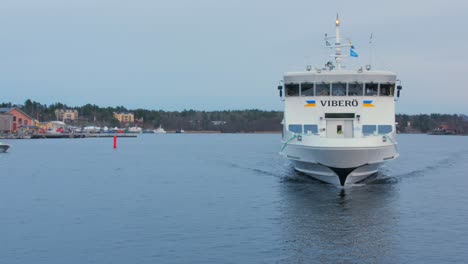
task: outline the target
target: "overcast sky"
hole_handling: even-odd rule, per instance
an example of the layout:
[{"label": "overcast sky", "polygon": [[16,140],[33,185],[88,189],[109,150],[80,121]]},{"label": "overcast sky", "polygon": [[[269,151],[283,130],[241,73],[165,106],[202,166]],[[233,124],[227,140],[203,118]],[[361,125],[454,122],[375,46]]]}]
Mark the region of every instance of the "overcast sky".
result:
[{"label": "overcast sky", "polygon": [[22,103],[28,98],[45,103],[63,102],[72,106],[90,103],[106,106],[122,105],[127,107],[172,110],[194,109],[213,110],[256,108],[270,110],[282,110],[282,104],[278,97],[276,87],[284,72],[304,69],[306,64],[322,66],[328,58],[328,51],[323,48],[323,33],[334,34],[334,19],[338,11],[342,20],[342,33],[353,40],[361,59],[353,59],[349,65],[367,64],[369,51],[368,42],[370,33],[374,33],[374,68],[395,71],[403,84],[402,98],[397,104],[397,113],[468,113],[468,55],[465,47],[468,42],[467,16],[468,4],[467,0],[427,1],[328,1],[296,0],[284,1],[264,0],[260,1],[180,0],[163,1],[151,0],[1,0],[0,5],[0,102]]}]

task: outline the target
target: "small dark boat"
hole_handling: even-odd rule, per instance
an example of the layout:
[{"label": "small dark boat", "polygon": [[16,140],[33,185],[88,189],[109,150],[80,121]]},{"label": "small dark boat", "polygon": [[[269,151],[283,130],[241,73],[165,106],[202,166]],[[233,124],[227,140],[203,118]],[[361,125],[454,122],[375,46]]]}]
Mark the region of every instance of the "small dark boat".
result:
[{"label": "small dark boat", "polygon": [[5,144],[0,142],[0,153],[4,153],[8,151],[7,150],[11,147],[10,146],[9,144]]}]

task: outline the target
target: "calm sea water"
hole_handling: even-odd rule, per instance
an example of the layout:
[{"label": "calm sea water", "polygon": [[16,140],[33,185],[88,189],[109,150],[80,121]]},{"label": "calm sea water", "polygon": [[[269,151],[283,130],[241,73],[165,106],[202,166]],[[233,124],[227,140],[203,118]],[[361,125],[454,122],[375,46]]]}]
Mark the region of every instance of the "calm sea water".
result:
[{"label": "calm sea water", "polygon": [[468,262],[468,137],[413,135],[398,135],[400,158],[387,164],[375,181],[344,188],[323,184],[293,171],[287,161],[278,155],[280,135],[210,135],[169,134],[165,135],[142,135],[135,139],[119,139],[118,150],[112,149],[112,139],[65,139],[8,141],[13,145],[10,153],[0,155],[0,263],[290,263],[439,263]]}]

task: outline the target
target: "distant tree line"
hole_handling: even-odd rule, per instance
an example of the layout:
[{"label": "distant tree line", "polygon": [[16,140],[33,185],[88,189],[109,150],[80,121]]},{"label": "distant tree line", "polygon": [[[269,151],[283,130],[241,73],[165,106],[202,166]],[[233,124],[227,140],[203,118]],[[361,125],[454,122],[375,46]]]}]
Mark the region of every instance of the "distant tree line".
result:
[{"label": "distant tree line", "polygon": [[[88,125],[105,126],[113,127],[122,125],[113,116],[113,112],[130,112],[134,113],[136,124],[146,129],[152,129],[161,125],[167,130],[175,130],[179,129],[201,131],[205,130],[227,132],[251,132],[274,131],[281,131],[281,123],[283,116],[283,111],[265,111],[256,109],[246,110],[200,111],[194,110],[172,111],[137,109],[128,109],[124,106],[110,107],[101,107],[92,104],[88,104],[78,107],[73,107],[60,103],[56,103],[48,105],[33,101],[28,99],[21,105],[14,105],[11,103],[1,103],[0,107],[11,107],[16,106],[32,117],[44,122],[47,121],[57,120],[54,110],[61,109],[73,109],[78,111],[80,119],[74,122],[73,125],[82,126]],[[420,114],[414,115],[396,114],[397,129],[402,133],[426,133],[442,125],[445,125],[454,130],[460,130],[468,133],[468,116],[455,114],[451,115],[447,114]]]},{"label": "distant tree line", "polygon": [[455,131],[455,130],[460,131],[463,133],[468,133],[468,116],[464,115],[451,114],[419,114],[415,115],[397,114],[396,117],[397,127],[401,133],[426,133],[432,131],[432,130],[441,126],[445,126],[449,129]]},{"label": "distant tree line", "polygon": [[[201,131],[207,130],[224,132],[228,133],[233,132],[251,132],[274,131],[281,131],[281,122],[283,114],[279,111],[264,111],[256,109],[248,110],[202,111],[193,110],[173,111],[138,109],[128,109],[122,106],[112,107],[100,107],[96,105],[88,104],[78,107],[74,107],[59,103],[47,105],[27,99],[22,105],[14,105],[11,103],[1,103],[0,107],[17,107],[32,117],[42,122],[58,120],[54,110],[61,109],[70,109],[77,110],[79,115],[79,120],[73,121],[72,125],[81,126],[91,125],[102,126],[122,126],[113,115],[114,112],[130,112],[134,114],[135,120],[135,124],[146,129],[152,129],[161,125],[167,130],[175,130],[179,129]],[[127,125],[135,125],[133,124],[124,124]]]}]

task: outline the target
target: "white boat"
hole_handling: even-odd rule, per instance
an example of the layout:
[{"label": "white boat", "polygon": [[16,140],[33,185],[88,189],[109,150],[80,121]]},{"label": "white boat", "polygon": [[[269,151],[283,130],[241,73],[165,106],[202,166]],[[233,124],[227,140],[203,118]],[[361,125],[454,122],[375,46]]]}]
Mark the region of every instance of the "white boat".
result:
[{"label": "white boat", "polygon": [[[395,73],[387,71],[374,71],[370,65],[355,70],[347,69],[342,65],[342,59],[349,56],[342,54],[349,49],[351,58],[358,56],[349,40],[340,37],[340,21],[338,16],[335,23],[336,36],[332,38],[325,36],[326,47],[331,48],[335,52],[330,56],[335,59],[326,63],[325,67],[312,69],[311,65],[307,66],[305,71],[284,73],[282,83],[278,88],[284,103],[283,133],[281,154],[292,162],[295,169],[322,181],[333,184],[341,185],[357,183],[376,173],[384,162],[398,157],[395,126],[395,102],[399,97],[401,85],[397,86],[397,96],[394,95],[395,86],[398,81]],[[285,92],[283,97],[283,83]]]},{"label": "white boat", "polygon": [[127,130],[128,133],[142,133],[142,131],[143,131],[141,127],[136,127],[136,126],[134,127],[129,127]]},{"label": "white boat", "polygon": [[0,142],[0,153],[4,153],[8,151],[7,150],[11,147],[9,146],[11,145],[7,144]]},{"label": "white boat", "polygon": [[166,134],[166,131],[162,128],[161,124],[158,128],[153,130],[153,133],[158,134]]},{"label": "white boat", "polygon": [[88,126],[84,127],[82,131],[85,133],[99,133],[101,129],[100,127],[96,126]]}]

